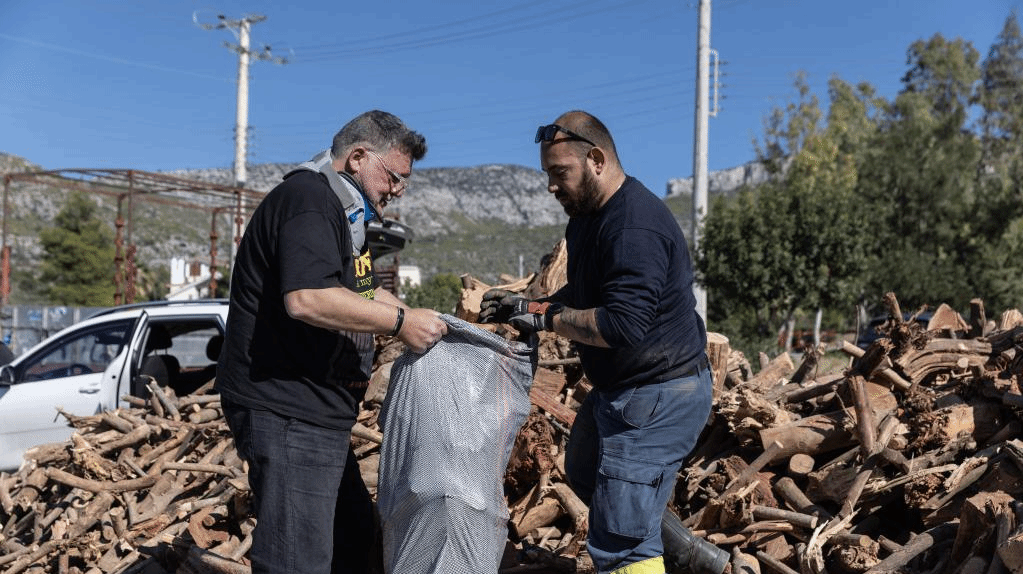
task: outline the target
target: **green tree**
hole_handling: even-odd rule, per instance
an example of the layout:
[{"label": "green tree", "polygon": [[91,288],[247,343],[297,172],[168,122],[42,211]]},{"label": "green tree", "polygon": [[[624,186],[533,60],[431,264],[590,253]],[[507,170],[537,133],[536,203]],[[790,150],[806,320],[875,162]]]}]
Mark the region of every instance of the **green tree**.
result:
[{"label": "green tree", "polygon": [[141,262],[138,264],[136,284],[136,300],[141,301],[156,301],[165,299],[168,293],[168,288],[170,281],[170,271],[168,265],[162,265],[150,266]]},{"label": "green tree", "polygon": [[852,306],[861,292],[862,273],[866,267],[865,245],[868,241],[868,230],[861,204],[855,193],[857,174],[852,156],[839,153],[838,146],[826,135],[812,137],[794,158],[785,180],[785,201],[793,230],[791,238],[792,268],[789,278],[793,285],[795,304],[790,307],[790,314],[797,306],[811,309]]},{"label": "green tree", "polygon": [[108,306],[114,303],[114,250],[112,230],[97,217],[97,206],[88,196],[80,192],[73,192],[68,197],[64,206],[55,219],[55,226],[43,230],[40,234],[40,241],[44,250],[40,270],[39,280],[50,303],[65,305],[96,306]]},{"label": "green tree", "polygon": [[784,180],[767,183],[756,189],[744,189],[734,198],[717,197],[705,223],[705,238],[696,257],[698,270],[709,294],[713,319],[721,320],[748,307],[757,323],[756,332],[765,336],[788,323],[799,308],[812,309],[853,305],[862,290],[860,281],[867,261],[864,246],[868,229],[855,194],[856,173],[851,157],[839,155],[836,145],[823,134],[807,140],[805,148],[792,159]]},{"label": "green tree", "polygon": [[918,40],[908,48],[909,69],[902,79],[903,89],[900,95],[919,95],[929,104],[931,113],[937,117],[949,117],[960,124],[965,120],[968,109],[975,98],[976,84],[980,78],[979,53],[970,42],[961,39],[947,40],[939,32],[926,41]]},{"label": "green tree", "polygon": [[993,312],[1020,305],[1023,300],[1023,282],[1018,281],[1023,272],[1023,156],[1023,39],[1017,17],[1014,11],[1007,18],[1002,30],[982,64],[982,75],[978,99],[982,110],[979,122],[983,157],[977,171],[979,202],[973,218],[980,241],[978,246],[980,269],[972,273],[973,284]]},{"label": "green tree", "polygon": [[806,73],[801,71],[795,75],[794,84],[798,94],[798,101],[787,103],[784,109],[775,106],[763,120],[764,128],[763,143],[754,138],[753,144],[758,160],[765,165],[770,173],[777,175],[783,172],[787,161],[802,149],[808,139],[818,133],[822,114],[817,97],[811,92]]},{"label": "green tree", "polygon": [[856,169],[852,155],[840,151],[836,139],[849,136],[848,122],[837,128],[819,129],[820,111],[815,98],[810,97],[804,75],[795,79],[800,102],[786,106],[786,112],[776,108],[765,122],[765,145],[758,148],[758,155],[778,176],[755,190],[744,189],[734,198],[717,198],[705,221],[704,239],[695,258],[702,282],[708,287],[710,320],[723,321],[731,316],[752,317],[760,338],[790,323],[798,309],[820,310],[830,306],[851,305],[862,291],[861,276],[866,265],[864,213],[855,195]]},{"label": "green tree", "polygon": [[448,273],[440,273],[431,277],[417,286],[406,285],[403,289],[404,301],[411,307],[429,308],[442,313],[453,313],[461,295],[462,289],[461,279],[456,275]]},{"label": "green tree", "polygon": [[979,122],[985,150],[985,164],[1004,174],[1011,167],[1018,168],[1023,150],[1023,39],[1015,11],[1007,19],[996,41],[991,47],[982,67],[982,76],[978,99],[983,111]]},{"label": "green tree", "polygon": [[875,88],[867,82],[862,82],[854,87],[834,75],[829,81],[828,87],[830,103],[827,122],[827,129],[829,136],[836,144],[840,153],[850,155],[857,159],[857,166],[867,150],[877,141],[882,120],[890,113],[890,105],[883,97],[877,96]]},{"label": "green tree", "polygon": [[910,69],[903,78],[904,87],[882,121],[879,136],[859,164],[859,193],[870,211],[877,240],[866,300],[879,303],[884,292],[894,291],[906,308],[945,302],[962,309],[973,295],[968,271],[977,258],[977,240],[971,215],[977,204],[974,174],[980,157],[978,141],[967,128],[968,113],[980,75],[977,50],[961,39],[949,41],[938,34],[927,41],[915,41],[909,49]]}]

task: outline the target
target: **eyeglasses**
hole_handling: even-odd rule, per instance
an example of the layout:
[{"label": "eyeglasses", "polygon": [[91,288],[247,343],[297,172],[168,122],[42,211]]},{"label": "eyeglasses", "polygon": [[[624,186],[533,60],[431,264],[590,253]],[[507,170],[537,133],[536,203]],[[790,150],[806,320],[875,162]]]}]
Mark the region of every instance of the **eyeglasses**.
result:
[{"label": "eyeglasses", "polygon": [[567,139],[582,141],[589,144],[594,147],[599,147],[590,140],[574,132],[556,124],[540,126],[537,130],[534,143],[547,142],[555,141],[555,137],[558,131],[563,132],[569,136]]},{"label": "eyeglasses", "polygon": [[388,174],[390,178],[391,187],[392,191],[403,191],[408,189],[408,179],[389,168],[381,155],[373,150],[367,150],[368,153],[371,154],[379,160],[382,166]]}]

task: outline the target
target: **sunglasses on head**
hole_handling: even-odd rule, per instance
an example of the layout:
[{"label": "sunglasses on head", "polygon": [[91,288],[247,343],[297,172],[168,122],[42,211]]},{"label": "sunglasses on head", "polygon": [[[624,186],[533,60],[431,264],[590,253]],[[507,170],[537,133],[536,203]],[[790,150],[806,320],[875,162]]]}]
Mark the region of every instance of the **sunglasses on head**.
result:
[{"label": "sunglasses on head", "polygon": [[535,138],[535,143],[546,142],[551,142],[555,140],[556,135],[559,130],[570,137],[564,139],[576,140],[585,142],[594,147],[599,147],[590,140],[574,132],[556,124],[540,126],[537,130]]}]

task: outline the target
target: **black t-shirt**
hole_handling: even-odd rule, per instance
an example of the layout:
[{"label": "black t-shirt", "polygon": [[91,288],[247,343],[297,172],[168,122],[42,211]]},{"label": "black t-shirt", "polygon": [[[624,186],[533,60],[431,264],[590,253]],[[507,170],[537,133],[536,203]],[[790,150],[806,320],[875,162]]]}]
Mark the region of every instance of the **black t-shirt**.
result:
[{"label": "black t-shirt", "polygon": [[231,282],[230,308],[223,347],[218,364],[216,388],[226,399],[253,408],[260,408],[329,428],[350,428],[357,414],[360,392],[371,373],[375,338],[369,333],[334,332],[293,319],[286,312],[283,296],[290,291],[344,286],[371,300],[379,284],[373,272],[371,256],[367,249],[355,257],[347,220],[341,203],[323,175],[306,169],[290,173],[263,200],[253,214],[239,246]]},{"label": "black t-shirt", "polygon": [[568,283],[562,294],[566,306],[579,309],[596,308],[599,332],[612,348],[601,348],[577,343],[584,371],[596,388],[606,390],[670,380],[691,369],[704,355],[706,333],[702,319],[695,310],[696,303],[692,288],[694,277],[687,245],[679,225],[665,204],[636,179],[628,177],[621,187],[596,214],[571,218],[566,229]]}]

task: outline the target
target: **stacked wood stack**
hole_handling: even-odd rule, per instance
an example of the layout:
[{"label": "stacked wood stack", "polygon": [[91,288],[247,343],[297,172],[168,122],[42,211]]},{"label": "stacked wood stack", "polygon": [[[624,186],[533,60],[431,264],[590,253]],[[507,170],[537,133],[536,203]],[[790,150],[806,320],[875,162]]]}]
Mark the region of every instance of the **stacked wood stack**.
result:
[{"label": "stacked wood stack", "polygon": [[[893,295],[887,301],[892,318],[878,341],[865,351],[847,343],[848,365],[839,372],[821,372],[823,348],[812,349],[795,362],[788,354],[759,358],[757,370],[719,334],[708,335],[708,351],[714,375],[714,409],[701,438],[680,473],[671,505],[695,534],[733,552],[732,572],[805,574],[869,572],[1023,574],[1023,401],[1019,379],[1023,374],[1023,315],[1014,310],[988,322],[981,302],[974,301],[967,320],[943,305],[925,330],[903,316]],[[67,417],[77,431],[69,442],[33,448],[19,472],[0,476],[0,574],[77,574],[197,572],[247,574],[253,519],[244,464],[238,459],[211,384],[184,398],[152,384],[149,399],[132,399],[133,407],[88,417]],[[585,551],[588,507],[566,485],[563,447],[578,407],[591,388],[570,342],[550,333],[540,333],[540,360],[530,395],[534,407],[517,438],[504,483],[510,515],[509,538],[500,574],[593,572]],[[381,437],[377,423],[393,361],[405,350],[398,341],[381,336],[374,372],[352,440],[365,483],[375,495]],[[552,293],[565,283],[565,254],[563,242],[545,259],[541,272],[522,279],[506,278],[499,286],[535,299]],[[456,315],[475,322],[486,284],[467,275]],[[512,339],[519,334],[504,325],[480,325]]]},{"label": "stacked wood stack", "polygon": [[[893,319],[883,327],[882,337],[866,350],[843,342],[849,365],[822,372],[823,346],[810,350],[796,363],[788,353],[761,358],[756,373],[743,355],[729,348],[727,337],[710,332],[707,349],[714,375],[714,411],[697,446],[680,473],[671,505],[695,534],[733,552],[732,571],[814,574],[870,572],[1023,574],[1023,393],[1023,313],[1008,310],[995,322],[986,319],[982,301],[972,301],[968,320],[946,305],[939,306],[925,330],[914,320],[905,321],[894,294],[884,301]],[[592,387],[573,361],[574,354],[567,342],[545,333],[532,399],[535,407],[522,447],[509,470],[508,487],[513,541],[540,542],[559,556],[577,556],[585,522],[585,504],[564,500],[563,447],[574,410]],[[558,245],[541,274],[501,286],[533,298],[550,294],[563,284],[563,261],[563,245]],[[471,321],[488,286],[468,277],[458,314]],[[550,422],[550,431],[537,433],[538,420]]]},{"label": "stacked wood stack", "polygon": [[865,350],[844,342],[851,362],[841,373],[817,374],[821,348],[807,353],[797,368],[785,356],[764,362],[759,373],[744,379],[735,360],[714,365],[729,372],[715,403],[715,414],[677,484],[674,505],[696,534],[733,551],[733,569],[809,574],[828,572],[1023,573],[1023,473],[1020,378],[1023,374],[1023,315],[1011,309],[996,322],[985,319],[982,301],[973,301],[968,321],[945,304],[938,308],[926,330],[915,321],[905,321],[894,294],[885,298],[891,320],[883,328],[882,337]]},{"label": "stacked wood stack", "polygon": [[248,483],[220,410],[218,395],[210,394],[211,383],[181,399],[152,382],[149,400],[130,398],[135,406],[86,417],[64,414],[76,430],[69,441],[31,448],[22,467],[11,476],[0,474],[0,572],[7,574],[51,572],[55,573],[172,572],[241,572],[254,525],[249,509]]}]

